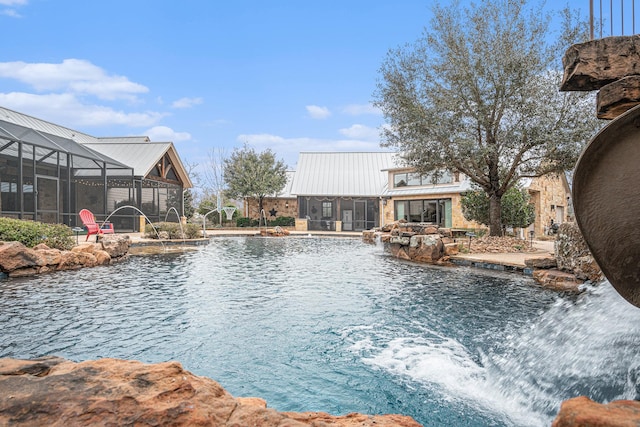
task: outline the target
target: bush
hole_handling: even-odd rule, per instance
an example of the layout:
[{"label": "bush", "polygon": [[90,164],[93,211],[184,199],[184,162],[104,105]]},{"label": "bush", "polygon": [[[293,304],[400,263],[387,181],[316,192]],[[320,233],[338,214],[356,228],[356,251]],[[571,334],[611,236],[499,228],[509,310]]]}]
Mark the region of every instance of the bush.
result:
[{"label": "bush", "polygon": [[169,222],[161,222],[159,223],[145,225],[145,231],[144,236],[147,238],[159,239],[164,234],[164,238],[181,240],[184,239],[194,239],[202,236],[201,228],[198,224],[192,223],[184,224]]},{"label": "bush", "polygon": [[259,225],[259,221],[255,219],[253,219],[246,217],[241,217],[237,218],[236,223],[237,227],[256,227]]},{"label": "bush", "polygon": [[291,217],[281,216],[282,217],[278,217],[274,220],[268,222],[269,226],[282,226],[280,227],[289,226],[295,226],[295,218]]},{"label": "bush", "polygon": [[38,244],[43,243],[52,248],[63,250],[69,250],[74,246],[73,233],[71,229],[67,226],[62,224],[48,224],[34,221],[30,221],[8,218],[0,218],[0,241],[18,241],[28,247],[33,247]]}]

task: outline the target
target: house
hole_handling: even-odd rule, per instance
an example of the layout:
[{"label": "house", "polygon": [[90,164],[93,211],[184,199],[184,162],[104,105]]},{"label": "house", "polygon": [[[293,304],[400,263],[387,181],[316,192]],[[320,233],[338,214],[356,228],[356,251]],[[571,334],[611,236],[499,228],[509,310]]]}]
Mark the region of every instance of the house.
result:
[{"label": "house", "polygon": [[379,226],[382,220],[381,213],[382,196],[387,185],[388,173],[385,171],[394,166],[396,159],[396,153],[380,152],[304,152],[300,154],[290,193],[297,197],[298,212],[296,228],[306,230],[353,231],[360,231]]},{"label": "house", "polygon": [[[444,171],[435,175],[424,176],[403,165],[397,153],[381,152],[301,152],[295,173],[290,176],[286,198],[274,197],[265,202],[265,210],[279,215],[283,212],[296,217],[296,230],[360,231],[401,220],[430,223],[443,227],[461,230],[487,228],[463,217],[461,204],[462,194],[472,189],[471,181],[463,174]],[[570,192],[566,175],[555,175],[526,180],[522,182],[530,195],[536,211],[535,221],[530,228],[538,237],[548,232],[552,218],[558,224],[566,221],[570,212]],[[246,211],[247,215],[257,218],[257,207]]]},{"label": "house", "polygon": [[[172,142],[153,143],[146,137],[100,138],[0,107],[0,216],[77,226],[82,224],[77,215],[82,208],[90,209],[98,220],[110,219],[115,225],[117,231],[138,231],[145,220],[156,222],[163,220],[170,214],[182,214],[184,190],[193,186]],[[135,208],[121,208],[129,205]]]}]

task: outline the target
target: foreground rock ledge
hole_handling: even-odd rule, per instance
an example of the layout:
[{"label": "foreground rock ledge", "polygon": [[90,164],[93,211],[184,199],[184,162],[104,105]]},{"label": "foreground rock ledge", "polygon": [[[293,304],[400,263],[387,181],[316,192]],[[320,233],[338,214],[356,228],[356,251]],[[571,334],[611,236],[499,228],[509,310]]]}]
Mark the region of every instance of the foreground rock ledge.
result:
[{"label": "foreground rock ledge", "polygon": [[582,396],[565,401],[562,405],[559,413],[552,425],[554,427],[571,427],[575,426],[588,427],[628,427],[640,425],[640,402],[637,401],[625,400],[614,401],[606,404],[601,404],[593,401],[586,397]]},{"label": "foreground rock ledge", "polygon": [[152,364],[116,359],[104,359],[76,363],[54,356],[32,360],[0,359],[0,425],[25,426],[115,425],[192,426],[336,426],[419,427],[418,423],[408,416],[396,415],[372,415],[353,414],[337,416],[316,412],[299,413],[281,412],[267,408],[265,400],[254,398],[234,398],[216,382],[208,378],[193,375],[176,362]]}]

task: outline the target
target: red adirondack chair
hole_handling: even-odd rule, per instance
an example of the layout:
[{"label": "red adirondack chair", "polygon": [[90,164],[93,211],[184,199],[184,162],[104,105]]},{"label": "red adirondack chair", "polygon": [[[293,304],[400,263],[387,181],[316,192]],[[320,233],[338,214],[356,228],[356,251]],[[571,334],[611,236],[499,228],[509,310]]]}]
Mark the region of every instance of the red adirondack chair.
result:
[{"label": "red adirondack chair", "polygon": [[85,241],[89,238],[90,235],[96,235],[109,234],[114,233],[113,223],[107,222],[102,224],[98,224],[95,219],[95,217],[92,212],[86,209],[82,209],[79,213],[81,219],[88,232]]}]

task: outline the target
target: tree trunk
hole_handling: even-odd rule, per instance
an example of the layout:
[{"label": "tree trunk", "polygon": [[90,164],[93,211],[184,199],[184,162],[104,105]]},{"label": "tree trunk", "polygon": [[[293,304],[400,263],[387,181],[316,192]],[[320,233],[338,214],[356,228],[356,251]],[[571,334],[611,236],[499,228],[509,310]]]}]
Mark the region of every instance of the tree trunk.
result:
[{"label": "tree trunk", "polygon": [[489,223],[490,228],[489,232],[490,236],[502,236],[501,206],[501,197],[493,193],[489,195]]}]

